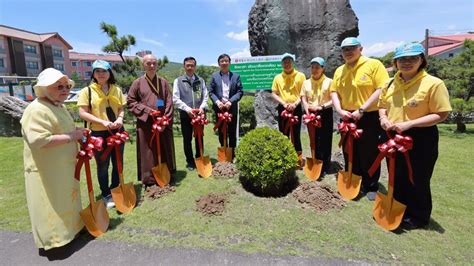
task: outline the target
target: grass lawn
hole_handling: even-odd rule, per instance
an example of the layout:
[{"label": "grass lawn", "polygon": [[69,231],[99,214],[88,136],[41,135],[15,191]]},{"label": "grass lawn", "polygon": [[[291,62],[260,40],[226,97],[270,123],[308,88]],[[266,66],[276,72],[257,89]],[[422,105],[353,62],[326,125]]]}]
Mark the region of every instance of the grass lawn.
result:
[{"label": "grass lawn", "polygon": [[[195,172],[186,172],[181,136],[175,135],[176,156],[178,168],[176,192],[154,201],[147,199],[129,215],[120,215],[110,209],[111,226],[103,239],[139,243],[156,247],[188,247],[253,253],[258,252],[279,255],[295,255],[362,260],[376,262],[414,264],[474,264],[473,234],[474,216],[470,208],[474,205],[474,186],[471,159],[474,148],[474,125],[468,125],[468,133],[461,134],[453,133],[453,125],[441,125],[440,154],[432,179],[433,209],[431,224],[427,230],[416,230],[397,234],[385,231],[376,225],[371,214],[373,203],[364,198],[358,201],[349,201],[344,209],[320,214],[310,209],[303,209],[291,195],[280,198],[260,198],[243,190],[237,179],[216,178],[200,179]],[[0,202],[0,230],[30,232],[30,225],[25,197],[22,157],[22,138],[0,138]],[[228,200],[223,216],[206,217],[196,211],[195,199],[210,192],[228,193]],[[127,143],[125,157],[125,177],[127,182],[136,181],[135,144]],[[217,138],[207,126],[205,139],[206,147],[205,154],[210,154],[212,161],[216,158]],[[85,178],[81,178],[83,206],[87,203]],[[331,175],[321,180],[336,188],[335,176]],[[307,135],[303,134],[303,147],[309,147]],[[100,194],[94,173],[96,195]],[[307,180],[299,170],[300,182]],[[334,136],[334,149],[340,136]],[[381,182],[384,187],[387,181],[384,177]]]}]

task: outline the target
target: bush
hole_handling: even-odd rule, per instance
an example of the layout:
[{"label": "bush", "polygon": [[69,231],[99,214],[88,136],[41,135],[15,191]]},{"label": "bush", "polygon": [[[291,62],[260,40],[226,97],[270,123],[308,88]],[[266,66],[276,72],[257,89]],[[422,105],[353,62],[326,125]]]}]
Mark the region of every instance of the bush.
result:
[{"label": "bush", "polygon": [[254,101],[255,97],[250,95],[244,95],[240,101],[240,118],[239,125],[243,132],[249,131],[256,128],[256,120],[254,108]]},{"label": "bush", "polygon": [[243,137],[236,151],[236,156],[237,166],[241,174],[240,180],[245,188],[253,192],[257,195],[266,196],[280,196],[288,193],[297,185],[297,178],[295,174],[295,170],[297,166],[297,155],[289,139],[277,130],[264,127],[255,129],[251,131]]},{"label": "bush", "polygon": [[81,122],[84,121],[80,118],[79,113],[79,109],[77,105],[77,103],[73,102],[69,102],[71,103],[65,103],[65,105],[72,117],[75,122]]}]

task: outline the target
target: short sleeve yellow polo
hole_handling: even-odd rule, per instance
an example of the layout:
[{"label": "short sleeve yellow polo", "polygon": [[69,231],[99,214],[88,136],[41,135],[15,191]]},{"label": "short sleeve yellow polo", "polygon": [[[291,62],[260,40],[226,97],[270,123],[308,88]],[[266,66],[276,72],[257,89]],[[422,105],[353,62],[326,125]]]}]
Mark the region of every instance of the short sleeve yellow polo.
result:
[{"label": "short sleeve yellow polo", "polygon": [[[106,108],[110,106],[116,115],[118,115],[118,109],[126,104],[126,99],[122,92],[120,88],[114,85],[110,86],[108,94],[106,95],[102,92],[101,86],[96,83],[92,83],[90,86],[91,90],[91,109],[93,109],[88,111],[97,118],[108,121],[108,118],[106,112]],[[89,95],[88,88],[84,87],[79,93],[77,105],[78,107],[84,106],[89,107]],[[94,131],[103,131],[108,129],[101,124],[91,123],[90,128]]]},{"label": "short sleeve yellow polo", "polygon": [[[449,100],[449,96],[448,91],[443,81],[436,77],[427,74],[402,92],[396,85],[399,82],[393,82],[387,89],[388,82],[384,87],[381,93],[378,105],[381,108],[387,109],[388,119],[393,123],[408,121],[416,119],[427,115],[431,113],[447,112],[452,110]],[[398,72],[394,78],[399,78]]]},{"label": "short sleeve yellow polo", "polygon": [[299,99],[303,82],[307,79],[303,73],[299,72],[295,69],[291,74],[287,74],[283,72],[279,74],[274,78],[272,86],[272,92],[276,93],[284,102],[289,103],[293,103]]},{"label": "short sleeve yellow polo", "polygon": [[[378,88],[382,88],[385,83],[389,78],[388,73],[382,63],[378,60],[361,56],[355,66],[351,67],[345,64],[337,68],[335,72],[331,88],[331,92],[337,92],[341,103],[341,108],[345,110],[356,110],[360,108]],[[365,110],[369,112],[378,110],[377,103],[375,102]]]},{"label": "short sleeve yellow polo", "polygon": [[305,96],[309,105],[312,106],[317,106],[325,103],[330,101],[330,92],[329,92],[332,81],[332,79],[328,78],[324,75],[317,80],[314,80],[313,77],[304,81],[301,91],[301,96]]}]

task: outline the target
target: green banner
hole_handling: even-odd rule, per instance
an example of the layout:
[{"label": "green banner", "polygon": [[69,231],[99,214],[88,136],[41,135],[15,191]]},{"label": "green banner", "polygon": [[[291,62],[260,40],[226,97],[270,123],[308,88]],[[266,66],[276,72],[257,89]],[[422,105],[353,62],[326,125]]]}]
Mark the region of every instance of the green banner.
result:
[{"label": "green banner", "polygon": [[230,66],[230,70],[240,75],[244,90],[262,90],[271,89],[273,80],[276,75],[282,72],[281,61],[282,55],[276,56],[264,56],[250,57],[238,58],[232,59],[232,63]]}]

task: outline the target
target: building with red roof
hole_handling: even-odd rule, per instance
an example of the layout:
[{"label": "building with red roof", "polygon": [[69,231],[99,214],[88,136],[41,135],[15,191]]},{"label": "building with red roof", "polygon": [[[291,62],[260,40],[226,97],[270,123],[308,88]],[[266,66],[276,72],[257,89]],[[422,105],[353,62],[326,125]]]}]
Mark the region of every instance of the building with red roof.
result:
[{"label": "building with red roof", "polygon": [[53,67],[67,74],[71,73],[70,72],[69,50],[74,49],[58,32],[44,33],[36,33],[3,25],[0,25],[0,75],[5,76],[9,75],[24,76],[29,76],[36,77],[44,68]]},{"label": "building with red roof", "polygon": [[[461,34],[444,36],[428,36],[428,55],[444,59],[453,57],[462,51],[463,44],[465,39],[474,40],[474,33],[469,33],[465,34]],[[423,41],[422,44],[425,45],[425,41]]]}]

